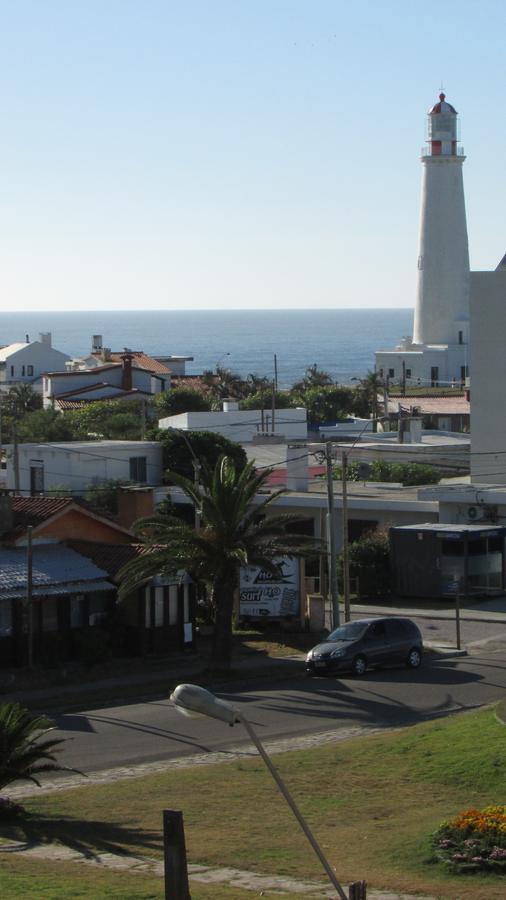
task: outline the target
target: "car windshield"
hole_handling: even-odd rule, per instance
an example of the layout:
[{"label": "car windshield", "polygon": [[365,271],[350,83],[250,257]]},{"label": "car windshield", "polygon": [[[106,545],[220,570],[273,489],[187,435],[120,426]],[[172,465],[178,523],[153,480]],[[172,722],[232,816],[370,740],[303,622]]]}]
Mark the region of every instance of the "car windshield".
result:
[{"label": "car windshield", "polygon": [[351,641],[360,638],[364,633],[367,627],[367,625],[362,622],[356,622],[352,623],[348,623],[336,629],[330,633],[326,640],[329,641]]}]

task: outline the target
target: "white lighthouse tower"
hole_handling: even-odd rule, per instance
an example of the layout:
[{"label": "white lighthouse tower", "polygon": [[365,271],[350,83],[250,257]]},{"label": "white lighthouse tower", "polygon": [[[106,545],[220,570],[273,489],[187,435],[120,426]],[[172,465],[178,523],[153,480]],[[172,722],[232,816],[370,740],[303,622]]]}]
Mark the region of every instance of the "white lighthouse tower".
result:
[{"label": "white lighthouse tower", "polygon": [[396,350],[376,352],[376,369],[392,382],[401,381],[405,384],[440,385],[463,383],[468,373],[470,270],[462,168],[465,157],[459,142],[457,112],[441,92],[438,102],[429,110],[427,143],[422,152],[422,187],[416,299],[413,338],[403,338]]},{"label": "white lighthouse tower", "polygon": [[465,157],[458,141],[458,117],[455,108],[447,102],[442,92],[438,102],[429,110],[427,147],[422,152],[422,186],[417,291],[413,338],[413,344],[462,344],[468,330],[469,310],[469,256],[462,168]]}]

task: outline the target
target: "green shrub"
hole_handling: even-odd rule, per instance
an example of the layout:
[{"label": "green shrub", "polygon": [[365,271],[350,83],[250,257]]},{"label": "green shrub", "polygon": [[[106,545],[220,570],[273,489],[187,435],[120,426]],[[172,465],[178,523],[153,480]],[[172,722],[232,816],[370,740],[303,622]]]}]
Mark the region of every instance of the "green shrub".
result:
[{"label": "green shrub", "polygon": [[[349,549],[350,577],[358,578],[360,596],[377,596],[389,593],[391,588],[390,557],[390,546],[388,534],[381,531],[375,531],[365,535],[357,541],[350,544]],[[343,575],[343,562],[341,554],[338,562],[339,576],[342,581]]]}]

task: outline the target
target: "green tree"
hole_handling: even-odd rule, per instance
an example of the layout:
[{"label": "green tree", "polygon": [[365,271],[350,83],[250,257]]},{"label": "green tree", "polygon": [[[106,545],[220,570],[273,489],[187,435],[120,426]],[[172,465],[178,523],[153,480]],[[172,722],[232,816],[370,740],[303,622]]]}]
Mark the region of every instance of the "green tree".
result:
[{"label": "green tree", "polygon": [[355,390],[356,398],[356,414],[360,416],[373,418],[373,430],[377,431],[377,422],[379,406],[379,402],[378,398],[382,391],[383,387],[383,380],[377,372],[369,370],[365,377],[359,380],[358,384]]},{"label": "green tree", "polygon": [[71,441],[75,439],[74,430],[71,422],[61,413],[53,409],[41,409],[24,415],[17,423],[17,434],[19,443],[63,441]]},{"label": "green tree", "polygon": [[62,414],[72,429],[75,440],[103,439],[110,440],[138,440],[142,439],[144,411],[142,401],[103,400],[89,403],[77,410],[72,410]]},{"label": "green tree", "polygon": [[[257,410],[261,409],[270,410],[272,405],[272,387],[270,388],[264,388],[256,393],[252,393],[242,400],[240,405],[242,410]],[[277,391],[275,395],[275,403],[276,409],[284,409],[293,407],[294,403],[289,393]]]},{"label": "green tree", "polygon": [[305,373],[302,380],[294,384],[292,388],[293,391],[299,393],[305,393],[308,389],[326,387],[334,384],[333,380],[331,376],[327,371],[319,369],[316,363],[306,368]]},{"label": "green tree", "polygon": [[228,398],[240,399],[247,394],[247,389],[239,374],[235,373],[226,367],[217,366],[216,371],[206,370],[201,377],[202,382],[207,385],[209,392],[213,399],[213,408],[219,408],[222,400]]},{"label": "green tree", "polygon": [[33,716],[28,710],[13,702],[0,703],[0,790],[18,780],[30,781],[39,785],[38,776],[43,773],[63,770],[74,771],[58,764],[54,754],[59,746],[64,743],[64,739],[48,739],[47,735],[54,729],[53,723],[44,716]]},{"label": "green tree", "polygon": [[35,391],[31,384],[27,383],[20,383],[11,387],[7,395],[7,406],[15,415],[22,416],[25,414],[42,408],[42,398],[41,394]]},{"label": "green tree", "polygon": [[352,387],[338,385],[315,387],[307,389],[301,399],[307,410],[308,420],[309,425],[317,426],[327,423],[333,423],[338,420],[355,413],[355,393]]},{"label": "green tree", "polygon": [[203,465],[201,486],[196,487],[193,482],[174,473],[169,473],[170,480],[182,490],[198,509],[201,523],[199,530],[178,520],[156,516],[137,523],[137,533],[147,542],[147,552],[121,569],[120,598],[125,597],[155,575],[170,576],[181,570],[187,571],[198,584],[207,585],[214,611],[214,631],[210,661],[212,670],[229,669],[231,661],[234,594],[238,586],[240,565],[257,565],[274,574],[280,574],[275,561],[281,557],[299,557],[317,553],[314,539],[289,532],[299,517],[287,515],[267,516],[271,504],[282,491],[274,491],[257,505],[254,497],[269,477],[270,469],[254,475],[253,462],[248,463],[241,472],[237,471],[231,459],[224,456],[218,460],[212,471]]},{"label": "green tree", "polygon": [[156,396],[154,403],[157,413],[160,418],[187,412],[209,411],[212,407],[211,400],[203,393],[193,388],[186,388],[182,387],[173,389],[162,393]]},{"label": "green tree", "polygon": [[[391,583],[390,570],[390,545],[388,532],[378,530],[366,533],[358,540],[349,545],[350,576],[358,578],[360,596],[374,596],[383,595],[389,592]],[[343,566],[342,555],[338,561],[339,576],[343,577]]]},{"label": "green tree", "polygon": [[247,454],[240,445],[218,434],[204,431],[187,431],[183,432],[175,429],[157,429],[153,439],[158,441],[162,444],[163,464],[164,470],[168,469],[189,479],[194,479],[194,457],[209,468],[213,469],[218,459],[224,454],[232,459],[237,470],[241,471],[247,464]]}]

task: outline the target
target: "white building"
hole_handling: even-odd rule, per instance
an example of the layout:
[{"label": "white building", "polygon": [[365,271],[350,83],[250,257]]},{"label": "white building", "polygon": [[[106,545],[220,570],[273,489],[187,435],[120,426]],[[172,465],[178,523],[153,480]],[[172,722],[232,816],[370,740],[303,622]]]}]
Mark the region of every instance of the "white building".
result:
[{"label": "white building", "polygon": [[376,352],[376,370],[391,380],[433,385],[463,383],[468,373],[469,315],[469,256],[462,168],[465,157],[459,144],[457,112],[440,93],[439,100],[429,111],[427,147],[422,150],[422,187],[416,300],[413,337],[404,337],[395,350]]},{"label": "white building", "polygon": [[[18,445],[19,493],[25,496],[60,490],[69,491],[73,494],[84,494],[88,488],[109,480],[124,480],[149,485],[161,485],[163,471],[161,446],[158,442],[136,441],[104,440],[92,442],[31,443]],[[16,463],[13,445],[6,445],[7,467],[3,470],[5,487],[9,490],[16,490]]]},{"label": "white building", "polygon": [[263,434],[273,435],[280,439],[284,438],[290,441],[299,439],[304,441],[307,437],[307,412],[303,408],[275,410],[274,427],[272,429],[272,414],[270,410],[239,410],[237,401],[225,400],[222,411],[189,412],[160,419],[158,423],[160,429],[173,428],[183,430],[209,431],[223,436],[237,443],[250,443]]},{"label": "white building", "polygon": [[45,409],[54,406],[61,409],[70,408],[81,403],[97,400],[134,399],[151,398],[154,394],[162,392],[166,387],[167,378],[156,374],[142,367],[134,365],[132,355],[124,352],[121,362],[114,362],[89,369],[61,372],[45,372],[43,379],[43,404]]},{"label": "white building", "polygon": [[24,342],[13,343],[0,349],[0,387],[4,385],[9,386],[20,382],[25,383],[33,382],[48,370],[65,370],[65,364],[70,358],[67,354],[52,348],[52,339],[50,333],[39,334],[39,340],[30,342],[28,334]]},{"label": "white building", "polygon": [[471,392],[471,482],[506,485],[506,418],[504,412],[505,401],[506,369],[505,337],[506,331],[506,270],[503,259],[495,271],[485,272],[473,272],[471,276],[471,320],[472,338],[471,361],[473,374]]}]

